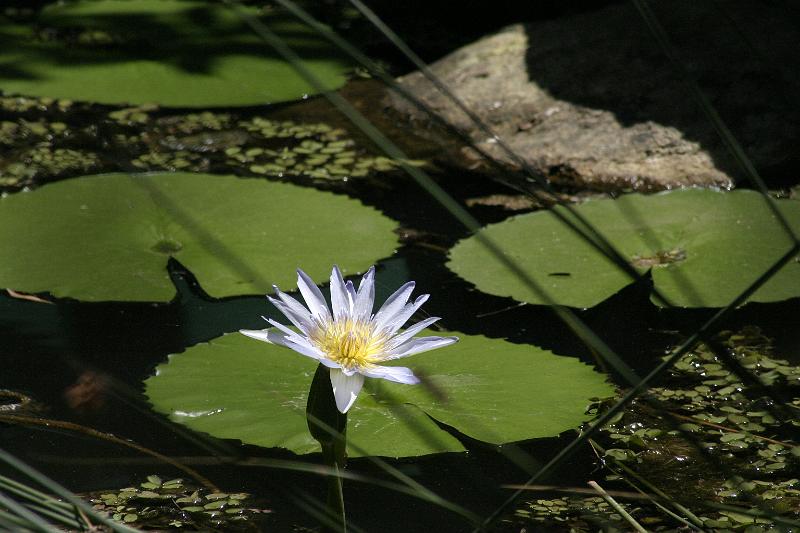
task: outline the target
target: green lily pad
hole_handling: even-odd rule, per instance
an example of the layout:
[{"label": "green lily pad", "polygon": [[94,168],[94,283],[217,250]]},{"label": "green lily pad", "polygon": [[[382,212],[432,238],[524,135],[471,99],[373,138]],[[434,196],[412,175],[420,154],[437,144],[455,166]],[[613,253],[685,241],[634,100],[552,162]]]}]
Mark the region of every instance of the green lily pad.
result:
[{"label": "green lily pad", "polygon": [[[592,200],[575,208],[593,227],[597,228],[640,273],[651,270],[654,286],[674,305],[684,307],[725,307],[790,249],[793,243],[760,194],[750,191],[723,192],[691,189],[652,195],[630,194],[615,200]],[[573,233],[548,210],[516,217],[483,229],[483,233],[501,246],[508,257],[518,265],[549,295],[553,303],[580,308],[593,307],[633,281],[603,255]],[[530,289],[487,251],[474,236],[460,242],[452,249],[448,265],[453,271],[485,292],[536,304],[551,303],[543,295]],[[771,302],[800,296],[800,259],[795,257],[751,297],[750,301]],[[779,199],[776,204],[795,232],[800,234],[800,202]],[[563,215],[569,216],[565,209],[556,207]]]},{"label": "green lily pad", "polygon": [[351,272],[362,271],[381,258],[390,255],[396,247],[395,223],[375,210],[347,197],[286,184],[224,176],[180,173],[168,174],[112,174],[78,178],[49,184],[30,192],[21,192],[0,199],[0,248],[11,250],[0,263],[0,286],[32,293],[49,291],[56,296],[91,301],[113,300],[168,301],[176,294],[165,265],[172,256],[193,272],[206,292],[215,298],[269,292],[273,283],[286,288],[295,284],[294,269],[301,265],[309,275],[324,279],[334,262]]},{"label": "green lily pad", "polygon": [[[113,104],[157,103],[165,106],[198,107],[266,104],[297,99],[316,91],[246,25],[232,9],[215,2],[162,0],[85,0],[76,2],[51,4],[43,9],[33,25],[15,24],[0,16],[0,88],[5,92]],[[275,10],[259,17],[304,59],[304,64],[332,90],[342,85],[349,65],[327,41],[288,15]],[[243,8],[251,17],[260,14],[256,8]]]},{"label": "green lily pad", "polygon": [[[411,456],[450,451],[464,451],[462,444],[433,421],[442,422],[475,439],[496,444],[555,435],[575,427],[588,418],[585,413],[590,397],[612,395],[613,390],[604,377],[576,359],[557,356],[541,348],[457,333],[461,340],[454,345],[404,360],[431,387],[402,385],[369,378],[353,408],[348,413],[349,456]],[[238,334],[230,334],[170,356],[145,383],[146,394],[157,410],[197,431],[266,447],[282,447],[299,454],[319,451],[319,445],[308,432],[305,411],[308,391],[317,363],[280,346],[259,343]]]}]

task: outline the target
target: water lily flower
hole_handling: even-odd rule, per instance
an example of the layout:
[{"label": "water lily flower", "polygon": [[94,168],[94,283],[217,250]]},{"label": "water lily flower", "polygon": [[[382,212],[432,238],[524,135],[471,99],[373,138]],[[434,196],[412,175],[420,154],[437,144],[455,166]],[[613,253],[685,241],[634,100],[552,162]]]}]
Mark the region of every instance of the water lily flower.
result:
[{"label": "water lily flower", "polygon": [[438,317],[427,318],[399,333],[400,328],[430,297],[426,294],[419,296],[412,303],[408,301],[415,286],[413,281],[405,284],[389,297],[373,315],[375,292],[374,266],[370,268],[363,277],[357,291],[350,280],[345,283],[338,267],[334,266],[330,279],[331,309],[327,304],[321,291],[306,273],[299,269],[297,284],[306,306],[274,287],[277,298],[268,297],[271,303],[286,316],[298,332],[272,319],[264,318],[274,327],[261,330],[240,330],[244,335],[267,342],[284,346],[318,361],[330,369],[330,378],[337,407],[340,412],[346,413],[354,403],[363,385],[365,377],[378,378],[405,384],[417,384],[419,380],[408,367],[380,366],[385,362],[456,343],[458,337],[413,337],[419,332],[437,321]]}]

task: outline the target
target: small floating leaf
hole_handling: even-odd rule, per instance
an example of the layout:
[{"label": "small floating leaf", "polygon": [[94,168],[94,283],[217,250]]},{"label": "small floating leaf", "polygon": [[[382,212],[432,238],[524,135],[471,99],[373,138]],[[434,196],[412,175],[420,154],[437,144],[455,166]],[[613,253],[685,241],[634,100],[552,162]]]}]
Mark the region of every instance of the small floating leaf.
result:
[{"label": "small floating leaf", "polygon": [[730,442],[739,440],[744,439],[748,435],[741,433],[726,433],[720,437],[720,442]]},{"label": "small floating leaf", "polygon": [[226,505],[226,502],[221,500],[217,500],[219,501],[214,501],[204,505],[203,508],[209,510],[220,509]]}]

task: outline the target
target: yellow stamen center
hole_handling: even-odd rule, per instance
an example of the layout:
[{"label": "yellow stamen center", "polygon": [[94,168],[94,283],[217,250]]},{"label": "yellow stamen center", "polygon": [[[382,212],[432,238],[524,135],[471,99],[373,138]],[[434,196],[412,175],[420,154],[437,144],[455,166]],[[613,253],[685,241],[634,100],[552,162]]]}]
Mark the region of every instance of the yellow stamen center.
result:
[{"label": "yellow stamen center", "polygon": [[376,334],[374,324],[369,322],[354,321],[350,319],[343,319],[339,320],[332,320],[322,325],[311,335],[311,339],[331,360],[348,369],[364,367],[379,361],[378,357],[383,351],[386,339],[384,335]]}]

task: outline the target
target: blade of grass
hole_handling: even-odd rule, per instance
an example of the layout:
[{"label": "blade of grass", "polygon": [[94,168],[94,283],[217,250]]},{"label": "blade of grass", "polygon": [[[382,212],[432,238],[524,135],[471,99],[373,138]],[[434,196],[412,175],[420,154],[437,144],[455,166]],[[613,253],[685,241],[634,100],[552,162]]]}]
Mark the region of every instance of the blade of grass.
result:
[{"label": "blade of grass", "polygon": [[2,492],[0,492],[0,505],[4,507],[26,522],[31,529],[44,533],[57,533],[60,531],[54,526],[53,526],[29,509],[12,499]]},{"label": "blade of grass", "polygon": [[588,485],[590,486],[617,511],[617,513],[625,519],[634,529],[640,533],[648,533],[646,529],[644,528],[609,494],[598,484],[594,481],[588,481]]},{"label": "blade of grass", "polygon": [[29,527],[29,523],[23,519],[13,514],[0,509],[0,531],[6,532],[25,533],[33,530]]},{"label": "blade of grass", "polygon": [[219,492],[219,488],[212,482],[195,470],[191,468],[181,464],[169,457],[128,440],[84,426],[70,422],[17,415],[0,415],[0,421],[11,424],[53,427],[77,432],[133,449],[137,451],[154,457],[184,472],[213,492]]},{"label": "blade of grass", "polygon": [[749,508],[746,508],[723,504],[718,502],[708,501],[704,503],[709,507],[720,510],[733,512],[744,515],[751,516],[755,518],[764,518],[785,526],[796,528],[800,527],[800,521],[782,516],[771,512]]},{"label": "blade of grass", "polygon": [[74,514],[70,517],[65,517],[62,513],[55,511],[51,508],[38,504],[28,504],[24,506],[38,515],[44,516],[55,522],[59,522],[63,525],[77,529],[89,529],[75,518],[76,514]]},{"label": "blade of grass", "polygon": [[63,502],[24,484],[7,477],[0,475],[0,489],[13,493],[34,503],[46,504],[59,509],[66,516],[74,516],[75,508],[67,502]]},{"label": "blade of grass", "polygon": [[139,533],[139,531],[123,524],[116,522],[105,516],[95,511],[92,506],[82,500],[70,491],[58,483],[44,475],[7,452],[0,447],[0,462],[4,463],[15,470],[23,474],[54,494],[65,500],[84,512],[87,516],[92,517],[95,521],[108,527],[112,530],[122,533]]}]

